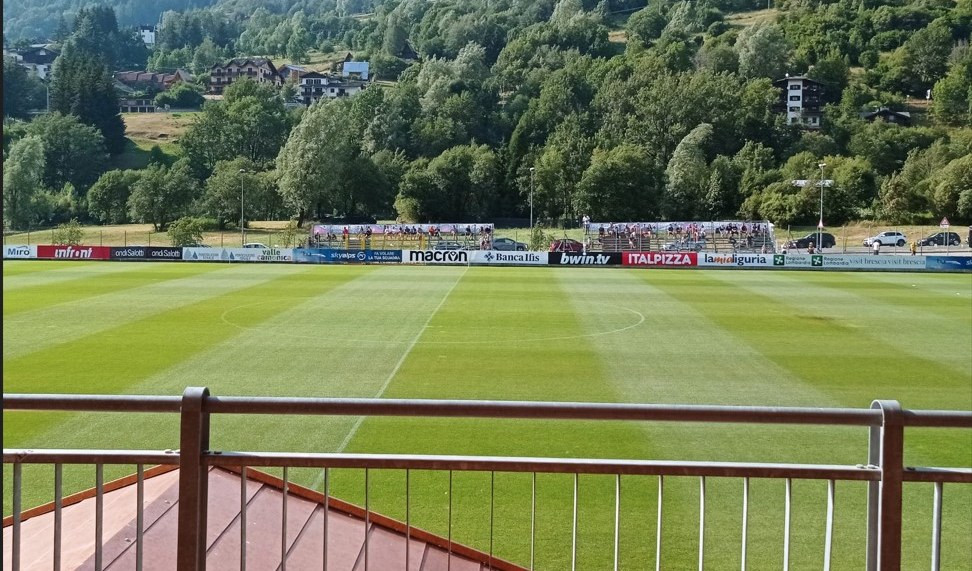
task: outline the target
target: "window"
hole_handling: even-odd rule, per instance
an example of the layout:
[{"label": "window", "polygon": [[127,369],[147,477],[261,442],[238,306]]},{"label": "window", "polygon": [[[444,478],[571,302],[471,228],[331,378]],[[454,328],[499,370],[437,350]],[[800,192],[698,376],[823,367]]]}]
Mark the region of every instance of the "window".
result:
[{"label": "window", "polygon": [[801,101],[801,97],[798,95],[791,95],[788,99],[792,102],[797,102]]},{"label": "window", "polygon": [[798,84],[792,84],[788,87],[791,91],[796,90],[800,90],[802,86]]},{"label": "window", "polygon": [[798,112],[802,109],[799,107],[789,107],[789,111],[792,112]]}]

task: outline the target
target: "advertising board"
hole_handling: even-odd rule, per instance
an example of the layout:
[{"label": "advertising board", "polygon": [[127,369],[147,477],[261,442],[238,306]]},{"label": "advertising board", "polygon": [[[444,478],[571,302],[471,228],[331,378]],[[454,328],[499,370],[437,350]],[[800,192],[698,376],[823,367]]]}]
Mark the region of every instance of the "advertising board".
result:
[{"label": "advertising board", "polygon": [[812,255],[802,254],[777,254],[772,256],[772,265],[776,267],[830,269],[921,270],[926,269],[926,260],[924,256],[864,255],[824,255],[816,254]]},{"label": "advertising board", "polygon": [[3,259],[32,259],[37,258],[37,245],[4,245]]},{"label": "advertising board", "polygon": [[114,247],[110,248],[110,259],[114,260],[131,261],[173,261],[182,260],[183,256],[182,247],[159,247],[131,246],[129,247]]},{"label": "advertising board", "polygon": [[718,253],[700,253],[698,256],[698,265],[705,267],[769,267],[773,266],[773,255],[769,254],[729,253],[720,254]]},{"label": "advertising board", "polygon": [[972,256],[926,256],[926,269],[931,270],[969,271],[972,271]]},{"label": "advertising board", "polygon": [[292,252],[293,261],[301,263],[402,263],[402,250],[350,250],[328,249],[314,249],[298,248]]},{"label": "advertising board", "polygon": [[558,252],[552,252],[548,254],[548,265],[575,266],[617,266],[622,264],[622,253],[618,252],[602,253],[586,253]]},{"label": "advertising board", "polygon": [[481,265],[548,265],[548,252],[540,252],[506,251],[487,250],[482,251],[474,251],[470,252],[470,260],[472,264]]},{"label": "advertising board", "polygon": [[111,247],[94,246],[52,245],[37,245],[37,257],[45,259],[79,259],[106,260],[110,259]]},{"label": "advertising board", "polygon": [[236,262],[294,262],[294,249],[272,248],[220,248],[198,247],[185,247],[182,253],[182,259],[188,261],[213,261]]},{"label": "advertising board", "polygon": [[700,255],[694,252],[624,252],[622,258],[622,264],[626,266],[671,267],[688,267],[700,265],[701,260]]},{"label": "advertising board", "polygon": [[402,252],[403,256],[403,263],[442,264],[469,264],[472,252],[464,250],[406,250]]}]

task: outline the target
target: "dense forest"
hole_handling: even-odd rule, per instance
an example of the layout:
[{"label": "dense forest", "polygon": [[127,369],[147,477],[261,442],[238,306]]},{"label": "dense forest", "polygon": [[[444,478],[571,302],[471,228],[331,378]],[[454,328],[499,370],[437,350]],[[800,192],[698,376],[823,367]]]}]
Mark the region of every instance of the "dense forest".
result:
[{"label": "dense forest", "polygon": [[[348,51],[369,62],[381,81],[355,97],[316,104],[306,110],[286,108],[283,91],[244,82],[227,89],[223,102],[208,102],[180,143],[179,156],[157,155],[148,171],[96,171],[77,181],[51,174],[50,126],[9,121],[5,129],[4,209],[8,209],[7,161],[33,198],[17,197],[15,204],[35,204],[40,193],[51,197],[19,219],[36,225],[75,216],[97,221],[147,221],[162,227],[182,216],[201,216],[220,226],[233,221],[241,182],[256,190],[246,218],[293,217],[300,220],[354,214],[414,220],[478,220],[525,215],[532,192],[537,214],[545,220],[679,218],[766,218],[778,223],[816,223],[819,184],[793,185],[792,180],[831,180],[824,198],[828,225],[862,218],[918,222],[948,216],[956,221],[972,219],[972,2],[965,0],[778,2],[773,9],[745,14],[766,5],[742,0],[665,1],[519,0],[364,1],[220,0],[209,7],[165,12],[153,52],[143,54],[148,69],[188,68],[199,74],[224,57],[253,54],[300,62],[315,54]],[[781,94],[773,82],[787,75],[806,75],[823,84],[826,105],[820,130],[789,125],[776,107]],[[882,108],[911,113],[912,126],[866,121],[861,114]],[[72,23],[64,43],[97,33]],[[66,107],[56,121],[72,121],[76,114]]]}]

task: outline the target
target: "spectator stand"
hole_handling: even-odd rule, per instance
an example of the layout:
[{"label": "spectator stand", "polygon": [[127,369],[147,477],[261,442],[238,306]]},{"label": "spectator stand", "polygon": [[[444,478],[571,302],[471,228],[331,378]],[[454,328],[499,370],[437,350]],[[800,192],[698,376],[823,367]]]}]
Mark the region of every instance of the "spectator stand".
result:
[{"label": "spectator stand", "polygon": [[444,223],[440,224],[359,224],[337,225],[315,225],[307,241],[308,247],[355,250],[374,249],[488,249],[494,232],[494,224],[464,223]]},{"label": "spectator stand", "polygon": [[589,250],[609,252],[632,251],[702,251],[716,253],[775,253],[774,225],[767,221],[673,221],[669,222],[617,222],[591,223],[587,228],[585,239]]}]

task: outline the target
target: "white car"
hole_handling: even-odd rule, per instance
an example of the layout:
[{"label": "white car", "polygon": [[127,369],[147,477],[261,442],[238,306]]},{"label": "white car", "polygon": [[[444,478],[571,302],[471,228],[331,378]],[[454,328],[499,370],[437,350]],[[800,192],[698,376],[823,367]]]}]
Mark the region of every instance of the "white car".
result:
[{"label": "white car", "polygon": [[885,231],[875,236],[865,239],[863,243],[866,246],[870,247],[877,243],[883,246],[893,246],[904,247],[907,242],[907,238],[903,233],[896,231]]},{"label": "white car", "polygon": [[269,247],[262,243],[247,243],[243,245],[243,248],[266,249]]}]

